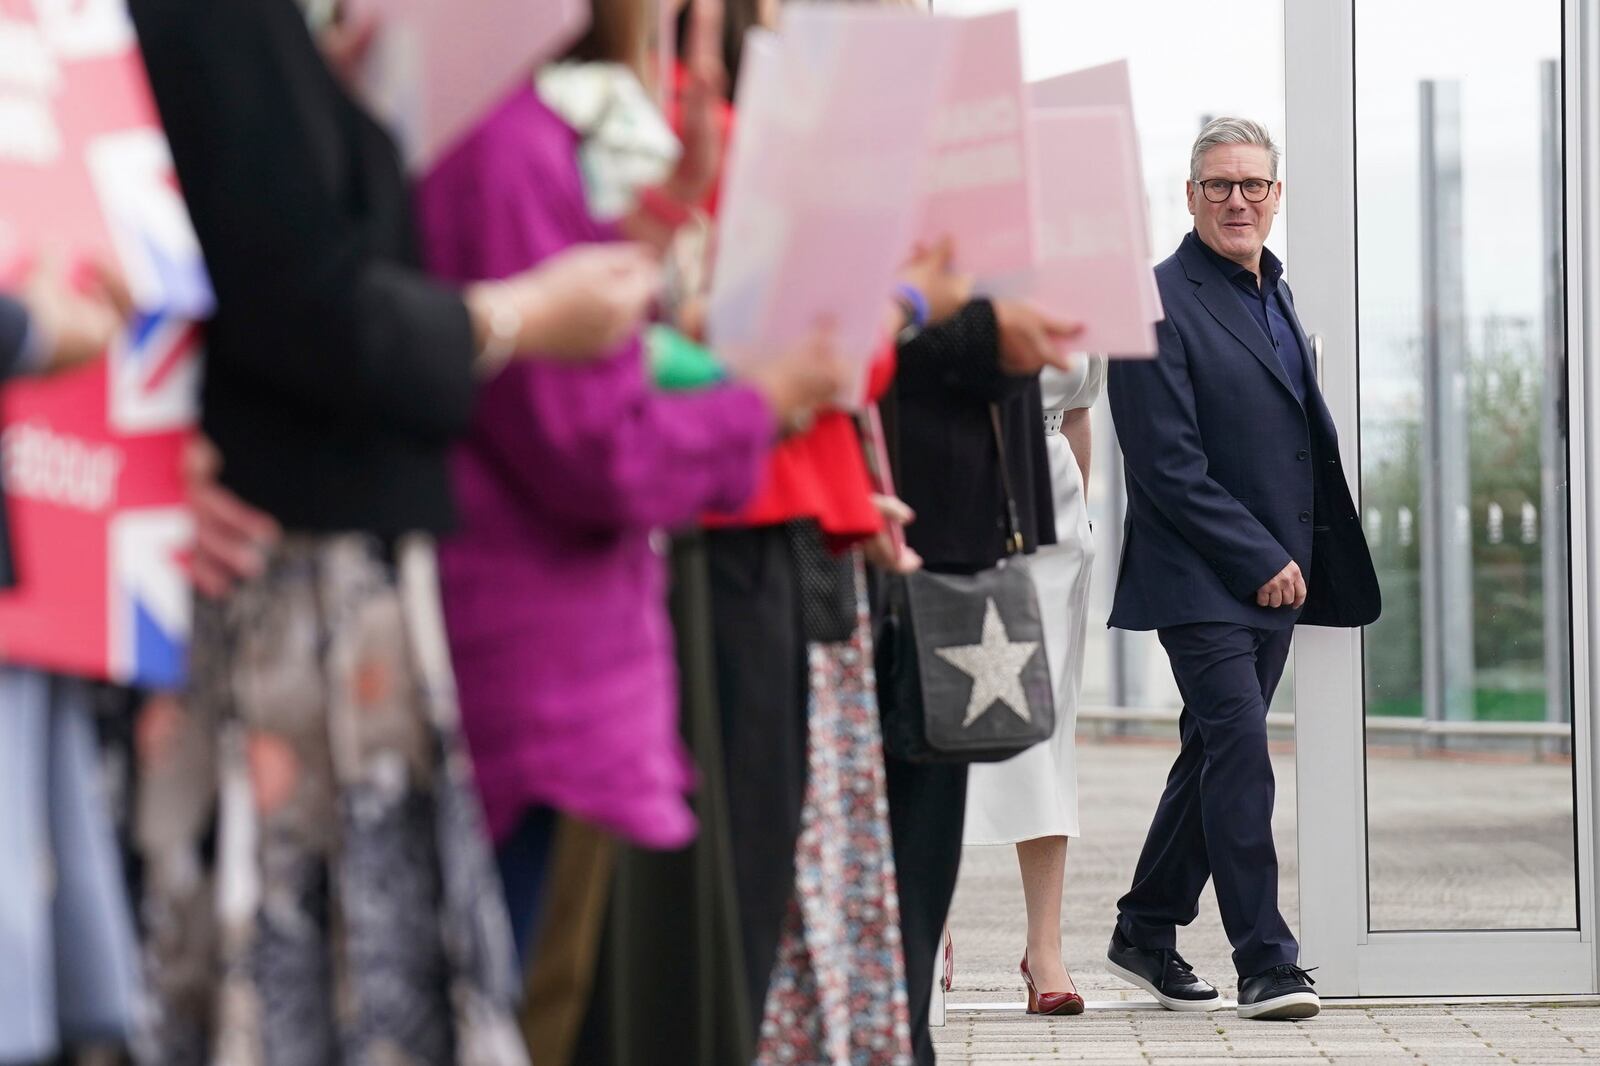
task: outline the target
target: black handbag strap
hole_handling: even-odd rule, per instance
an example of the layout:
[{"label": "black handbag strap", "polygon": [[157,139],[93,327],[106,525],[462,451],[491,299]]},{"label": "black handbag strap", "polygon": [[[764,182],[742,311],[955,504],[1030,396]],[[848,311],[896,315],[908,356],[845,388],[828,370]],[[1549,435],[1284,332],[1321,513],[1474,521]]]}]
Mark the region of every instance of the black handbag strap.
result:
[{"label": "black handbag strap", "polygon": [[[1005,499],[1005,519],[1007,523],[1006,551],[1008,555],[1022,553],[1025,544],[1022,532],[1019,511],[1011,482],[998,403],[990,403],[988,407],[992,432],[995,440],[1000,479]],[[898,432],[899,404],[896,390],[890,389],[878,403],[891,477],[898,486],[900,476],[900,462]],[[858,431],[862,426],[862,419],[857,419]]]},{"label": "black handbag strap", "polygon": [[1024,538],[1022,533],[1018,507],[1011,482],[998,404],[989,403],[990,420],[997,451],[1000,477],[1005,499],[1008,534],[1006,545],[1008,555],[1021,553],[1024,548]]}]

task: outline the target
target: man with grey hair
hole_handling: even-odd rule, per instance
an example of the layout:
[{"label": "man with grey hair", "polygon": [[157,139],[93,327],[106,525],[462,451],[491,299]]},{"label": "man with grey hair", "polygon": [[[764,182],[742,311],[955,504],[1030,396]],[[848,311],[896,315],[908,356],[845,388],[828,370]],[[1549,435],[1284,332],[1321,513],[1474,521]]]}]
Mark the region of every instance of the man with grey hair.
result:
[{"label": "man with grey hair", "polygon": [[1278,868],[1271,828],[1275,789],[1264,720],[1287,658],[1294,625],[1361,626],[1376,620],[1380,607],[1377,579],[1342,467],[1334,424],[1321,395],[1281,262],[1264,245],[1282,201],[1278,149],[1260,123],[1225,117],[1207,124],[1194,145],[1186,193],[1195,228],[1155,271],[1167,317],[1158,327],[1159,349],[1155,360],[1114,360],[1108,378],[1110,403],[1125,458],[1128,506],[1123,554],[1110,626],[1158,633],[1184,701],[1179,730],[1182,741],[1107,950],[1111,971],[1150,992],[1168,1009],[1209,1011],[1221,1003],[1215,988],[1197,976],[1176,951],[1176,927],[1193,921],[1205,882],[1212,878],[1239,979],[1238,1012],[1245,1018],[1305,1018],[1321,1008],[1278,903]]}]

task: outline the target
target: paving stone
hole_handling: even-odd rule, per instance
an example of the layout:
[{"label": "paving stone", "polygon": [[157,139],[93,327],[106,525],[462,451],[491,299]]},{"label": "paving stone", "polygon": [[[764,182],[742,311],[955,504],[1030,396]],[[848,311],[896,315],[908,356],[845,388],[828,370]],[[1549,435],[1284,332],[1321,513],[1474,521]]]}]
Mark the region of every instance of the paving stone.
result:
[{"label": "paving stone", "polygon": [[[1063,928],[1065,960],[1092,1009],[1079,1018],[1043,1019],[1022,1014],[954,1011],[933,1037],[945,1066],[991,1066],[1027,1062],[1077,1062],[1108,1066],[1196,1066],[1201,1063],[1388,1064],[1431,1066],[1600,1062],[1600,1007],[1473,1004],[1368,1007],[1329,1004],[1319,1018],[1293,1024],[1241,1020],[1231,1007],[1201,1016],[1146,1009],[1152,1000],[1106,972],[1103,954],[1118,897],[1126,888],[1149,817],[1172,757],[1172,749],[1149,745],[1084,743],[1079,757],[1085,838],[1071,842]],[[1022,990],[1015,966],[1026,936],[1025,915],[1013,848],[968,848],[952,914],[958,987],[951,1000],[961,1004],[1019,1004]],[[1473,909],[1491,898],[1502,910],[1554,906],[1549,900],[1487,879],[1527,877],[1508,860],[1501,869],[1475,868],[1473,891],[1442,896],[1440,875],[1415,864],[1384,876],[1391,896],[1406,884],[1416,905],[1431,908],[1420,928],[1473,925]],[[1180,932],[1180,947],[1195,968],[1232,997],[1235,977],[1209,888],[1198,921]],[[1279,788],[1277,831],[1286,919],[1298,927],[1292,763],[1277,761]],[[1429,782],[1455,769],[1416,762],[1414,779],[1404,787],[1460,798],[1475,794],[1452,783]],[[1548,790],[1534,777],[1567,771],[1539,768],[1496,767],[1529,779],[1518,794],[1537,797]],[[1458,803],[1463,828],[1485,824],[1486,811]],[[1414,850],[1421,864],[1434,852],[1422,840]]]}]

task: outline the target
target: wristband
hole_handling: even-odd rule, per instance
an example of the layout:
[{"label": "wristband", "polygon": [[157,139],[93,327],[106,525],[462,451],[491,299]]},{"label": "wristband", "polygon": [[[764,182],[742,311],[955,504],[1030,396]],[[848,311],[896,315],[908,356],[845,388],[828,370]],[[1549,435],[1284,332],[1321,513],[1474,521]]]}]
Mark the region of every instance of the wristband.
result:
[{"label": "wristband", "polygon": [[896,299],[907,309],[911,320],[909,325],[918,330],[927,326],[930,312],[929,304],[925,295],[915,286],[903,282],[897,284],[894,291]]}]

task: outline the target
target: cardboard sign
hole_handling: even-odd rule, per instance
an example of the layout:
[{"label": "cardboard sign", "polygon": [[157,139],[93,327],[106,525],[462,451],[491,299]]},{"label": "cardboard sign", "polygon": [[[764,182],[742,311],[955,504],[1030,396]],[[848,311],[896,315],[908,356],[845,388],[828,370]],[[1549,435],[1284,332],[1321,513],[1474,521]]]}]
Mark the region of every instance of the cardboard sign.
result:
[{"label": "cardboard sign", "polygon": [[180,474],[181,453],[196,420],[200,346],[195,319],[210,314],[211,294],[121,0],[0,0],[0,284],[13,287],[42,248],[56,247],[120,264],[141,312],[102,364],[55,380],[9,382],[0,391],[0,453],[20,587],[0,595],[0,660],[153,687],[172,687],[182,681],[189,616],[189,587],[180,562],[192,536]]},{"label": "cardboard sign", "polygon": [[1077,108],[1064,110],[1036,110],[1029,115],[1034,138],[1040,259],[1027,286],[1028,296],[1040,305],[1082,322],[1085,330],[1072,344],[1076,349],[1119,356],[1150,356],[1156,353],[1154,322],[1145,300],[1151,271],[1145,251],[1142,186],[1129,113],[1116,108]]},{"label": "cardboard sign", "polygon": [[[1031,214],[1029,134],[1017,10],[1013,9],[989,15],[948,20],[956,34],[954,52],[942,93],[916,236],[927,243],[948,235],[955,240],[957,268],[977,276],[980,289],[992,291],[985,281],[1027,268],[1035,262],[1035,224]],[[941,84],[924,71],[918,79],[926,86]]]},{"label": "cardboard sign", "polygon": [[396,135],[410,169],[423,172],[516,86],[533,78],[536,67],[574,43],[589,26],[591,6],[587,0],[347,0],[351,18],[377,17],[379,28],[364,76],[364,96]]},{"label": "cardboard sign", "polygon": [[722,192],[717,255],[708,312],[708,337],[719,354],[735,366],[779,353],[803,339],[822,318],[831,321],[843,352],[860,366],[858,380],[840,403],[857,405],[875,346],[881,341],[895,275],[909,248],[935,107],[926,86],[940,83],[954,41],[952,20],[936,20],[905,11],[841,5],[799,5],[785,13],[782,34],[753,34],[746,45],[737,106],[738,117]]},{"label": "cardboard sign", "polygon": [[[1067,108],[1100,107],[1117,109],[1126,112],[1130,128],[1136,129],[1130,73],[1127,60],[1120,60],[1030,83],[1027,89],[1030,108]],[[1142,286],[1141,301],[1146,313],[1152,322],[1161,320],[1164,315],[1152,268]],[[1148,207],[1141,192],[1140,229],[1139,246],[1148,260],[1153,253]],[[1143,178],[1142,151],[1135,135],[1133,146],[1135,164],[1140,181],[1139,190],[1144,190]]]}]

